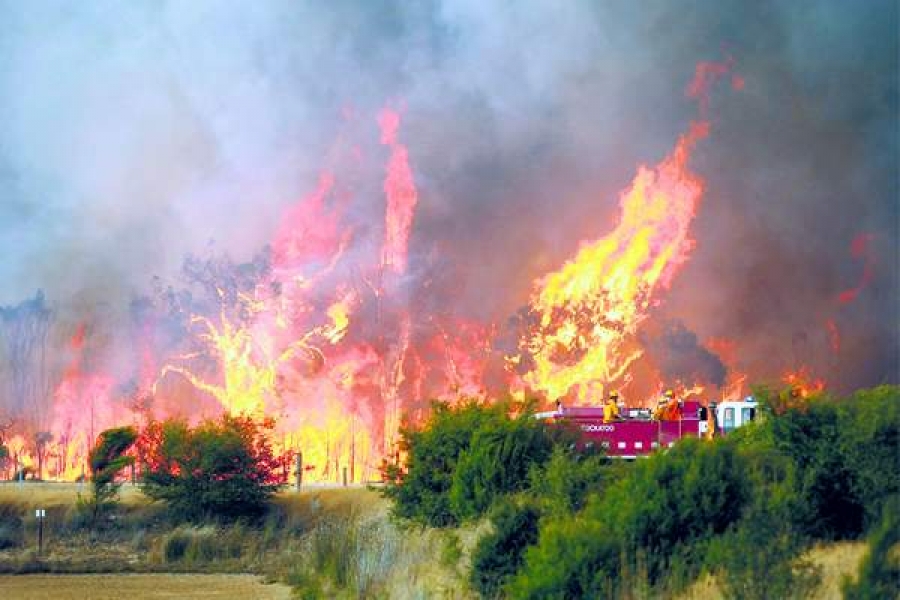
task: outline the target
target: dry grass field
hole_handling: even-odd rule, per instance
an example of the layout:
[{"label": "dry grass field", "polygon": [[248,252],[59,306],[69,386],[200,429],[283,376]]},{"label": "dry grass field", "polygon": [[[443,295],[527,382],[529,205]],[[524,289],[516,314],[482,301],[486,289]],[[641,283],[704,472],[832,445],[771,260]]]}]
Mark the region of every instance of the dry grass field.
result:
[{"label": "dry grass field", "polygon": [[[816,546],[804,556],[821,569],[821,584],[813,598],[817,600],[840,600],[842,596],[840,586],[844,576],[855,577],[858,571],[859,564],[867,549],[867,545],[863,542],[842,542],[833,544]],[[703,576],[681,596],[679,600],[718,600],[723,596],[713,577]]]},{"label": "dry grass field", "polygon": [[119,600],[123,598],[134,600],[166,599],[170,600],[195,598],[207,600],[286,600],[291,597],[290,587],[278,584],[263,584],[258,576],[246,575],[147,574],[146,574],[117,575],[36,575],[0,576],[0,596],[6,600]]},{"label": "dry grass field", "polygon": [[[92,536],[72,524],[77,520],[76,502],[79,492],[88,492],[77,484],[31,483],[1,483],[0,488],[0,514],[17,520],[19,535],[4,549],[0,545],[0,572],[20,574],[1,580],[0,597],[63,598],[45,586],[67,581],[61,574],[114,573],[100,576],[113,597],[146,597],[132,593],[130,586],[142,581],[124,573],[157,574],[192,574],[255,573],[276,581],[286,582],[306,592],[302,597],[473,598],[465,583],[467,558],[479,535],[477,526],[451,532],[401,526],[389,518],[389,503],[375,490],[359,487],[306,486],[299,494],[289,489],[275,496],[273,515],[258,527],[213,525],[192,526],[167,523],[161,506],[150,502],[138,489],[125,484],[116,520],[106,525],[102,535]],[[212,598],[243,597],[236,595],[216,595],[215,586],[197,587],[202,580],[175,578],[160,584],[159,590],[166,591],[174,584],[173,595],[148,597]],[[34,508],[47,509],[44,555],[36,559]],[[79,579],[71,587],[79,598],[103,597],[86,594],[98,579]],[[36,596],[20,596],[29,581],[35,581]],[[176,587],[187,581],[188,588]],[[337,580],[340,588],[328,583]]]},{"label": "dry grass field", "polygon": [[[477,541],[487,528],[485,523],[448,531],[400,525],[388,517],[390,505],[377,491],[360,487],[340,488],[308,487],[301,492],[285,491],[275,498],[276,518],[259,528],[171,525],[160,519],[160,507],[149,502],[136,487],[123,486],[120,519],[112,527],[111,537],[94,539],[66,525],[75,512],[79,484],[1,484],[0,489],[0,513],[21,516],[24,536],[19,545],[0,551],[0,570],[9,573],[35,573],[35,563],[41,572],[66,573],[0,576],[0,598],[283,598],[288,586],[263,586],[255,575],[232,576],[225,573],[256,573],[306,591],[304,597],[444,598],[465,600],[476,597],[466,584],[469,558]],[[855,574],[867,546],[863,543],[841,543],[813,548],[807,557],[821,568],[822,584],[815,598],[824,600],[839,599],[841,577]],[[44,559],[35,562],[33,508],[46,508],[49,520]],[[705,576],[682,595],[681,600],[712,600],[722,597],[714,579]],[[171,554],[178,542],[181,546],[180,554]],[[116,574],[72,575],[91,572]],[[339,589],[328,582],[339,580]]]},{"label": "dry grass field", "polygon": [[[14,503],[31,508],[39,507],[46,508],[56,506],[67,506],[74,505],[79,493],[88,494],[90,490],[90,484],[68,483],[0,482],[0,503]],[[144,503],[146,499],[137,487],[127,484],[121,487],[121,499],[125,504]]]}]

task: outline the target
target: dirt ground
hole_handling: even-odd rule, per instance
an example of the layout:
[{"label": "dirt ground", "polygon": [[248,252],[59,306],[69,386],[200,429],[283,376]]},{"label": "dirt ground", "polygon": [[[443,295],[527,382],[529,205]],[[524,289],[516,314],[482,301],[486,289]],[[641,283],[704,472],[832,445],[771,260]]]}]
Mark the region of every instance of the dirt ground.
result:
[{"label": "dirt ground", "polygon": [[259,577],[251,575],[152,574],[98,575],[30,575],[0,576],[0,598],[8,600],[117,600],[124,598],[131,600],[158,599],[250,600],[286,600],[290,598],[290,588],[279,584],[264,584]]}]

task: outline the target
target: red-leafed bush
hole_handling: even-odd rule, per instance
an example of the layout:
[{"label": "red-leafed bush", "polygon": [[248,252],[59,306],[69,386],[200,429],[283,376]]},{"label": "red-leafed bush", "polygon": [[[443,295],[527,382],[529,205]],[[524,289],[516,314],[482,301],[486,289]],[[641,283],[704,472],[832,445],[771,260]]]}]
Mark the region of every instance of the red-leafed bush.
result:
[{"label": "red-leafed bush", "polygon": [[228,519],[259,516],[264,510],[267,502],[284,480],[284,464],[289,457],[275,456],[267,434],[274,426],[270,420],[256,421],[249,417],[224,415],[221,419],[205,421],[192,428],[185,421],[173,419],[150,424],[141,436],[139,449],[143,470],[144,491],[149,497],[167,502],[175,517],[192,520],[218,517]]}]

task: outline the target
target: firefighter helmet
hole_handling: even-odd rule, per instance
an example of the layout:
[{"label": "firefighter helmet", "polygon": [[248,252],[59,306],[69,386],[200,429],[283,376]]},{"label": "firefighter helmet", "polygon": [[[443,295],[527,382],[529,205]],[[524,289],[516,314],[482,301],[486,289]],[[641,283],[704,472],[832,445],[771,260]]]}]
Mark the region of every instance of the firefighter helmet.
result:
[{"label": "firefighter helmet", "polygon": [[666,398],[672,398],[674,397],[674,393],[673,390],[669,389],[670,390],[666,390],[665,394],[664,394]]}]

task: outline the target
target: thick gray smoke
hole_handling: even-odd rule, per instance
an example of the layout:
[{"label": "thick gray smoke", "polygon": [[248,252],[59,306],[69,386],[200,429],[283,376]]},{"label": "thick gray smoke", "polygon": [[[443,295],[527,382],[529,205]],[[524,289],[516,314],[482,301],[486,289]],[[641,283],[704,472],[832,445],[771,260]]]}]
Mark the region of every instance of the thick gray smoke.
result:
[{"label": "thick gray smoke", "polygon": [[665,381],[671,385],[674,382],[681,382],[689,386],[696,382],[710,383],[719,387],[726,384],[727,368],[719,357],[703,346],[694,333],[686,328],[683,323],[676,321],[664,325],[659,332],[641,335],[643,345],[658,368]]},{"label": "thick gray smoke", "polygon": [[[698,61],[733,56],[746,85],[742,91],[717,90],[710,110],[714,128],[692,163],[709,185],[693,231],[697,248],[659,311],[700,335],[738,341],[738,367],[766,376],[811,361],[827,379],[848,387],[898,380],[898,35],[896,2],[692,2],[484,2],[477,0],[388,4],[368,2],[24,2],[0,1],[0,303],[12,306],[43,288],[61,323],[86,315],[124,320],[130,298],[149,289],[152,276],[172,279],[186,254],[226,253],[246,261],[270,241],[282,210],[314,188],[319,170],[333,165],[336,145],[360,143],[363,169],[376,174],[385,164],[374,118],[384,104],[404,107],[400,138],[407,144],[421,198],[410,249],[412,276],[428,280],[434,309],[500,323],[526,301],[533,281],[572,254],[580,240],[597,238],[613,228],[618,192],[629,183],[637,164],[658,162],[696,112],[682,92]],[[850,304],[839,304],[838,294],[858,284],[863,266],[848,250],[854,237],[872,233],[873,280]],[[376,176],[349,214],[358,229],[381,221],[384,206]],[[840,351],[831,351],[830,320],[840,335]]]}]

